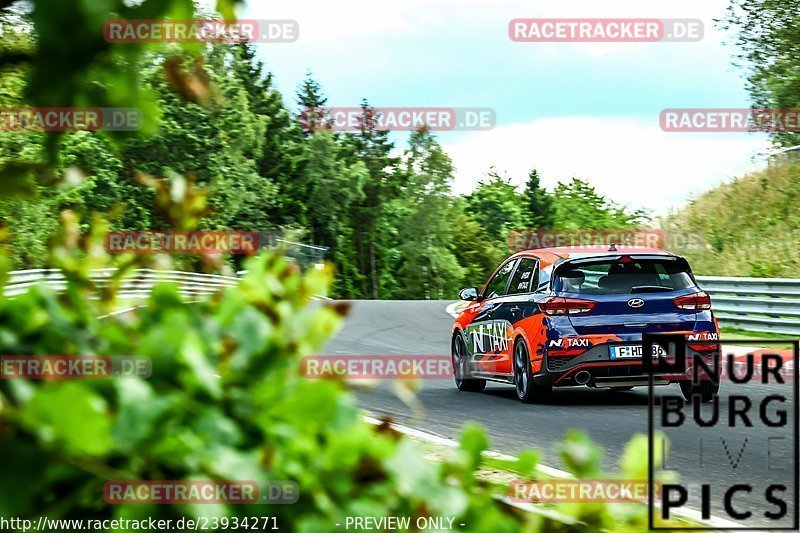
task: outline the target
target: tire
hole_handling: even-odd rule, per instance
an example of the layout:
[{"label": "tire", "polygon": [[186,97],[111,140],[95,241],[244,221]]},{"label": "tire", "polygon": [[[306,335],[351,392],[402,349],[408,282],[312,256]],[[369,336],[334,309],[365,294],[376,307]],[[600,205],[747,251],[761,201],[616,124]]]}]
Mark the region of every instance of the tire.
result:
[{"label": "tire", "polygon": [[691,402],[697,397],[701,403],[709,403],[717,396],[719,389],[719,384],[708,381],[704,381],[696,384],[685,382],[680,383],[680,387],[683,395],[686,401]]},{"label": "tire", "polygon": [[483,391],[486,385],[486,380],[472,377],[468,354],[461,334],[457,334],[454,338],[452,345],[452,357],[454,368],[454,375],[456,386],[459,391],[470,392],[479,392]]},{"label": "tire", "polygon": [[553,387],[548,387],[538,386],[534,383],[528,351],[524,340],[520,339],[515,344],[514,349],[513,368],[515,389],[517,394],[518,399],[524,403],[532,403],[540,401],[548,397]]}]

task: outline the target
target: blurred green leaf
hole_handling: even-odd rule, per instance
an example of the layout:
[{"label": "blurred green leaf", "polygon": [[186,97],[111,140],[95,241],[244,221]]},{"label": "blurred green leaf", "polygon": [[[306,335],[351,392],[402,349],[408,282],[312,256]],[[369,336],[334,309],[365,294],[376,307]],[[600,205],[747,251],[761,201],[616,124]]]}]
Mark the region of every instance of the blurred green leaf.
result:
[{"label": "blurred green leaf", "polygon": [[466,423],[459,438],[460,449],[465,452],[469,460],[470,467],[474,468],[481,463],[482,459],[481,455],[488,447],[489,442],[484,430],[480,427],[472,423]]},{"label": "blurred green leaf", "polygon": [[56,447],[63,447],[65,452],[71,454],[85,454],[90,457],[101,456],[109,452],[113,445],[113,441],[111,433],[112,419],[105,400],[82,383],[74,382],[58,382],[49,384],[38,391],[20,413],[21,419],[30,431],[34,432],[44,442]]},{"label": "blurred green leaf", "polygon": [[602,448],[591,440],[587,433],[579,430],[570,430],[565,433],[564,438],[558,448],[561,459],[568,472],[582,479],[590,479],[600,473],[600,469],[602,456]]}]

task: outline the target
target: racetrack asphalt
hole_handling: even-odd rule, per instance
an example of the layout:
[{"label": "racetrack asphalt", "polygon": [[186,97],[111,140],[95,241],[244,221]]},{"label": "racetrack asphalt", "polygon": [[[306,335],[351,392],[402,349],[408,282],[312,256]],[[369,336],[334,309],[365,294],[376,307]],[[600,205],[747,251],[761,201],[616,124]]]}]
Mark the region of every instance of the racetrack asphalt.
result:
[{"label": "racetrack asphalt", "polygon": [[[360,406],[374,415],[388,415],[396,422],[445,437],[457,439],[461,427],[468,421],[477,422],[485,428],[491,440],[491,449],[512,455],[524,448],[536,448],[543,453],[542,464],[563,469],[555,448],[567,430],[577,428],[586,431],[604,450],[603,468],[615,473],[625,445],[636,433],[648,434],[648,388],[643,387],[627,392],[613,392],[582,387],[557,389],[545,403],[528,405],[519,402],[511,385],[489,383],[483,393],[459,392],[451,379],[424,380],[416,396],[424,411],[416,413],[397,396],[390,382],[380,382],[375,388],[356,391]],[[792,399],[791,387],[754,384],[736,386],[735,393],[748,395],[755,400],[750,412],[754,422],[753,427],[726,427],[729,402],[726,392],[731,385],[723,383],[720,398],[720,424],[709,428],[685,427],[666,430],[671,445],[667,462],[691,488],[688,506],[700,510],[699,483],[711,485],[712,513],[723,518],[734,519],[725,513],[722,504],[723,491],[736,482],[753,484],[753,493],[738,493],[733,500],[736,507],[754,514],[753,521],[738,521],[744,525],[777,526],[762,516],[764,512],[776,508],[764,500],[764,489],[769,483],[789,479],[788,491],[780,496],[789,503],[790,513],[794,508],[793,470],[797,457],[793,445],[792,411],[789,405],[789,424],[781,429],[766,428],[758,419],[758,401],[769,391],[780,389]],[[452,301],[355,301],[343,328],[321,353],[333,355],[448,355],[453,318],[445,311]],[[655,395],[679,394],[678,385],[655,387]],[[772,458],[767,457],[768,446],[772,447]],[[702,463],[699,441],[703,438]],[[702,412],[708,415],[710,406],[704,406]],[[786,436],[784,441],[767,439]]]}]

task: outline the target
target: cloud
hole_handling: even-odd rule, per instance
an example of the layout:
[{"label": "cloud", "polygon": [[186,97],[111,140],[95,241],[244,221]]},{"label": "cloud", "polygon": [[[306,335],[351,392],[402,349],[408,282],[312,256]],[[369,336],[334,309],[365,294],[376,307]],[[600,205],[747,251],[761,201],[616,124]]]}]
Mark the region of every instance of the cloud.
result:
[{"label": "cloud", "polygon": [[412,0],[402,3],[384,3],[361,0],[343,0],[335,2],[299,2],[295,0],[279,0],[267,2],[250,2],[241,14],[241,18],[257,19],[292,19],[298,21],[300,28],[300,40],[303,44],[357,39],[369,34],[394,34],[399,35],[412,33],[431,22],[426,4],[420,1]]},{"label": "cloud", "polygon": [[[405,0],[401,2],[376,2],[372,0],[341,0],[336,2],[322,1],[273,0],[266,2],[251,0],[239,14],[244,18],[267,19],[285,18],[298,20],[301,30],[301,40],[305,43],[358,39],[371,34],[390,34],[399,35],[425,32],[460,33],[466,25],[483,28],[480,33],[494,33],[506,37],[506,23],[513,18],[699,18],[705,21],[707,37],[711,33],[712,19],[723,15],[729,0],[708,0],[700,3],[695,0],[677,0],[668,3],[644,5],[635,0],[608,0],[599,4],[596,0],[573,0],[569,3],[549,2],[532,3],[528,0],[499,0],[489,3],[482,0]],[[630,50],[636,46],[629,44],[621,46],[617,43],[583,43],[582,48],[590,56],[601,56],[618,51]]]},{"label": "cloud", "polygon": [[[457,167],[456,191],[470,192],[491,165],[506,170],[522,185],[532,165],[539,169],[547,186],[575,175],[590,180],[602,193],[617,202],[649,207],[660,214],[721,182],[753,168],[752,155],[769,149],[763,135],[662,133],[658,125],[658,112],[665,107],[747,107],[747,95],[729,65],[732,52],[720,44],[726,35],[714,27],[713,19],[723,17],[729,0],[679,0],[658,4],[629,0],[551,2],[462,0],[407,0],[400,2],[345,0],[338,2],[283,0],[251,1],[241,15],[246,18],[298,19],[301,40],[291,45],[268,45],[260,48],[262,56],[289,88],[297,85],[306,67],[311,67],[329,93],[331,105],[356,105],[362,95],[378,106],[415,106],[494,107],[502,125],[489,132],[442,133],[440,138]],[[700,18],[705,24],[704,40],[696,43],[514,43],[507,37],[507,23],[514,18]]]},{"label": "cloud", "polygon": [[763,165],[763,158],[753,161],[753,157],[768,151],[766,136],[750,134],[669,133],[661,131],[657,122],[629,117],[591,117],[576,116],[540,119],[525,123],[500,127],[487,132],[475,132],[463,140],[448,143],[446,137],[440,138],[457,169],[454,190],[463,194],[473,189],[491,166],[508,173],[515,183],[524,184],[530,169],[536,167],[546,187],[551,188],[558,182],[574,176],[589,180],[599,191],[615,202],[650,209],[661,215],[728,178],[737,176]]}]

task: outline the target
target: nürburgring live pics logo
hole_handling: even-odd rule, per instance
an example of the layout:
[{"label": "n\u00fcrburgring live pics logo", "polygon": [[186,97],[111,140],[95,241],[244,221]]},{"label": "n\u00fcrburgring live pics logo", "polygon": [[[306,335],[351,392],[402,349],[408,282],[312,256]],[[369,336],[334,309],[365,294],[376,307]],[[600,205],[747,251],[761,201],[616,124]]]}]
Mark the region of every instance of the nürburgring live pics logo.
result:
[{"label": "n\u00fcrburgring live pics logo", "polygon": [[[655,345],[662,346],[668,355],[643,357],[643,369],[649,376],[649,484],[649,528],[655,530],[677,529],[658,526],[660,520],[666,520],[678,510],[698,509],[700,526],[677,528],[683,530],[720,530],[718,518],[736,522],[737,526],[724,526],[726,530],[797,530],[800,525],[798,514],[798,376],[794,366],[798,358],[800,340],[736,340],[730,343],[739,346],[771,346],[775,348],[736,355],[715,338],[713,343],[694,343],[681,334],[643,334],[643,354],[651,354]],[[661,484],[662,500],[659,506],[654,505],[653,491],[655,465],[678,474],[678,481]],[[677,382],[692,396],[688,402],[670,386],[668,392],[656,394],[654,377],[664,377]],[[662,458],[654,458],[656,434],[663,435],[671,451]],[[719,386],[717,396],[710,402],[708,392]],[[777,348],[791,346],[791,352]]]}]

